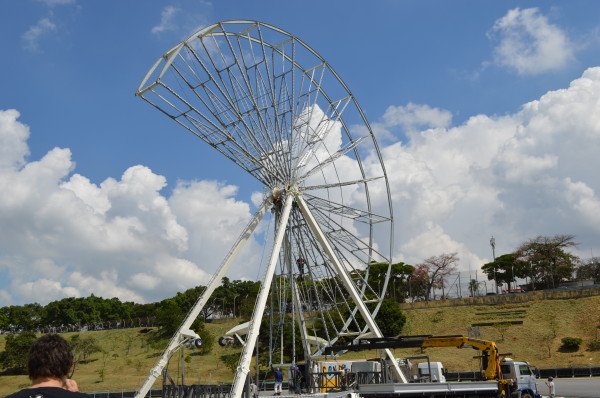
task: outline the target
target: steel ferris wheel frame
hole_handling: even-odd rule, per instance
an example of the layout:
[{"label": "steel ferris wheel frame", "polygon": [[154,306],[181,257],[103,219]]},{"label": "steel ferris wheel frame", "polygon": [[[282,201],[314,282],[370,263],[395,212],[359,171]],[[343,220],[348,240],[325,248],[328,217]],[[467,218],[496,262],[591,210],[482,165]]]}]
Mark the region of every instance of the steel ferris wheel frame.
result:
[{"label": "steel ferris wheel frame", "polygon": [[[306,360],[323,357],[323,350],[343,337],[354,339],[367,335],[383,337],[374,319],[385,295],[389,279],[393,237],[392,206],[388,179],[374,134],[360,106],[341,78],[317,52],[296,37],[274,26],[256,21],[234,20],[209,25],[169,50],[154,63],[139,86],[136,94],[224,155],[260,182],[265,190],[263,203],[236,242],[169,344],[136,397],[143,397],[164,368],[174,351],[198,336],[189,328],[269,209],[274,214],[275,236],[232,388],[232,397],[240,397],[248,372],[252,354],[274,280],[280,278],[290,291],[292,314],[300,329]],[[387,270],[379,278],[377,287],[370,284],[370,269],[373,264],[387,264]],[[395,362],[391,361],[401,381],[407,381]],[[388,349],[385,355],[394,358]]]}]

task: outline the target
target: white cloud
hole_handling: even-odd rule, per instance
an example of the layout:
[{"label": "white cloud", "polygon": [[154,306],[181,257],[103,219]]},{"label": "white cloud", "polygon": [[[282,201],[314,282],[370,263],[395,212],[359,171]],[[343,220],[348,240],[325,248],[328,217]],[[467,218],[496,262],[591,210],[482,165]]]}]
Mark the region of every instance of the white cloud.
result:
[{"label": "white cloud", "polygon": [[[39,160],[27,162],[29,128],[18,120],[19,112],[0,110],[0,151],[5,155],[0,162],[0,243],[0,271],[13,283],[0,285],[3,302],[45,302],[67,296],[87,296],[92,293],[105,297],[117,297],[138,302],[157,300],[206,282],[250,217],[248,204],[234,199],[237,187],[211,182],[179,183],[172,197],[166,198],[160,192],[166,184],[165,178],[140,165],[129,167],[119,179],[109,178],[97,185],[79,174],[72,174],[75,166],[69,149],[54,148]],[[234,277],[249,276],[249,269],[244,269]],[[248,255],[244,259],[254,261],[255,257]]]},{"label": "white cloud", "polygon": [[389,127],[396,126],[401,126],[408,131],[412,131],[418,128],[441,128],[449,126],[452,120],[452,116],[451,112],[437,108],[433,108],[427,105],[422,105],[411,103],[405,106],[389,106],[386,110],[383,116],[384,124]]},{"label": "white cloud", "polygon": [[56,31],[56,25],[48,18],[41,18],[37,23],[37,24],[31,27],[22,35],[22,39],[24,44],[25,49],[31,52],[39,52],[40,50],[39,42],[46,36],[52,32]]},{"label": "white cloud", "polygon": [[14,303],[12,295],[5,290],[0,290],[0,303],[5,306],[13,305],[16,303]]},{"label": "white cloud", "polygon": [[474,116],[460,126],[427,130],[410,134],[406,143],[397,142],[382,149],[392,191],[396,224],[396,257],[411,263],[421,262],[426,256],[458,251],[464,271],[469,266],[478,266],[491,257],[489,237],[495,235],[499,253],[509,253],[525,240],[539,235],[574,234],[584,257],[589,255],[589,250],[599,251],[600,225],[600,181],[597,177],[600,161],[597,156],[600,150],[600,68],[590,68],[566,89],[549,92],[536,101],[524,105],[519,112],[504,117]]},{"label": "white cloud", "polygon": [[29,302],[45,303],[50,301],[57,300],[67,297],[81,297],[81,294],[79,290],[75,288],[67,286],[63,286],[59,281],[42,278],[34,281],[14,281],[13,285],[13,289],[19,289],[23,297],[27,297]]},{"label": "white cloud", "polygon": [[522,9],[516,8],[511,10],[503,17],[497,20],[492,30],[492,37],[497,33],[499,42],[494,51],[495,63],[516,70],[519,75],[534,75],[565,68],[574,57],[573,47],[565,32],[555,25],[551,24],[545,16],[540,14],[537,8]]},{"label": "white cloud", "polygon": [[[179,182],[169,200],[170,207],[177,216],[179,221],[189,232],[189,249],[190,257],[197,259],[200,266],[210,274],[214,273],[247,224],[251,217],[249,204],[235,199],[237,192],[237,187],[213,181],[195,181],[191,182]],[[261,254],[254,242],[250,242],[248,249],[240,256],[247,265],[245,269],[236,271],[236,277],[242,276],[255,278],[252,272],[259,267],[260,261],[256,258]],[[232,269],[238,269],[235,265]]]},{"label": "white cloud", "polygon": [[[13,283],[0,285],[2,303],[45,302],[62,297],[96,295],[143,302],[161,299],[181,290],[207,282],[249,221],[251,204],[237,199],[237,187],[220,181],[180,181],[168,198],[161,193],[167,180],[143,165],[131,166],[119,179],[109,178],[98,185],[75,173],[70,149],[54,148],[39,160],[27,161],[29,128],[18,120],[18,111],[0,111],[0,192],[0,273]],[[539,235],[574,234],[584,257],[592,250],[600,252],[600,181],[597,177],[600,148],[600,68],[590,68],[564,89],[549,92],[537,100],[524,105],[517,113],[500,117],[475,115],[459,126],[449,126],[451,116],[439,109],[425,117],[424,130],[408,132],[406,140],[380,146],[389,177],[395,217],[395,259],[414,264],[440,253],[459,252],[462,270],[477,268],[492,257],[488,238],[496,237],[496,254],[508,253],[523,241]],[[232,278],[256,279],[260,274],[263,247],[253,239],[239,259]],[[421,105],[409,107],[392,106],[381,124],[400,125],[399,109],[427,110],[434,109]],[[374,185],[371,191],[373,207],[384,205],[385,186]],[[364,157],[366,174],[380,167],[376,157]],[[351,159],[340,159],[339,171],[352,170]],[[254,192],[251,200],[256,207],[261,195]],[[357,191],[346,191],[350,205]]]},{"label": "white cloud", "polygon": [[162,10],[161,15],[161,20],[159,25],[154,26],[151,30],[152,33],[157,34],[166,31],[170,30],[174,30],[176,27],[173,21],[175,16],[179,10],[172,6],[167,6]]},{"label": "white cloud", "polygon": [[15,110],[0,111],[0,169],[15,167],[19,168],[25,163],[25,157],[29,155],[29,149],[26,142],[29,137],[29,129],[24,125],[15,123],[20,116],[19,112]]},{"label": "white cloud", "polygon": [[[392,105],[387,108],[380,121],[371,124],[372,129],[377,139],[383,142],[396,141],[398,134],[394,133],[399,127],[402,133],[407,134],[415,132],[422,129],[437,128],[445,128],[452,124],[452,113],[447,110],[432,107],[425,104],[415,104],[410,102],[405,106],[396,106]],[[363,127],[353,126],[353,131],[358,135],[366,134]]]}]

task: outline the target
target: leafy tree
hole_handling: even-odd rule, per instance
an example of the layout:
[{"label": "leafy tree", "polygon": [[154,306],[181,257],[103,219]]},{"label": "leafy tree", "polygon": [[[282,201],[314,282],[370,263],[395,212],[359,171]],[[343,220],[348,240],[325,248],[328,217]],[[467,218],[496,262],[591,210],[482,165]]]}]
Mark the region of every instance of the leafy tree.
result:
[{"label": "leafy tree", "polygon": [[177,330],[183,321],[186,314],[183,310],[177,303],[175,299],[171,298],[162,301],[160,306],[156,312],[156,322],[160,327],[160,335],[165,338],[172,336]]},{"label": "leafy tree", "polygon": [[[169,338],[174,335],[183,321],[189,310],[186,311],[176,302],[183,297],[178,295],[174,298],[163,300],[156,314],[156,322],[160,327],[160,331],[156,335],[152,334],[148,335],[151,344],[158,343],[158,340]],[[199,318],[191,324],[191,329],[197,333],[202,340],[202,345],[198,350],[198,354],[203,355],[209,353],[213,348],[215,337],[206,328],[203,319]]]},{"label": "leafy tree", "polygon": [[94,337],[88,335],[81,337],[78,333],[70,337],[70,345],[73,352],[74,358],[74,363],[71,375],[72,376],[75,371],[76,366],[81,363],[86,363],[91,355],[99,352],[103,352],[102,348]]},{"label": "leafy tree", "polygon": [[21,333],[13,335],[7,335],[5,343],[5,351],[0,353],[0,366],[4,369],[8,369],[19,374],[27,373],[27,364],[28,352],[31,346],[36,341],[36,334],[30,331],[25,331]]},{"label": "leafy tree", "polygon": [[8,330],[8,329],[10,325],[10,320],[8,314],[7,316],[8,311],[4,311],[8,308],[7,307],[4,307],[0,308],[0,330]]},{"label": "leafy tree", "polygon": [[239,353],[235,353],[227,355],[222,355],[221,357],[221,361],[223,361],[226,367],[232,371],[233,372],[235,372],[241,356],[241,352]]},{"label": "leafy tree", "polygon": [[469,292],[471,297],[475,297],[479,295],[479,282],[475,279],[471,279],[469,282],[468,286]]},{"label": "leafy tree", "polygon": [[261,284],[260,282],[235,280],[237,281],[233,281],[232,291],[234,293],[229,301],[233,301],[235,312],[234,316],[240,316],[245,318],[249,318],[253,311],[255,302],[259,292]]},{"label": "leafy tree", "polygon": [[499,341],[504,342],[505,338],[505,335],[508,330],[512,325],[512,323],[510,322],[500,322],[502,323],[498,323],[494,324],[494,326],[499,332],[501,337]]},{"label": "leafy tree", "polygon": [[416,268],[426,272],[427,280],[425,300],[429,300],[433,288],[443,288],[445,285],[447,276],[456,271],[459,259],[456,253],[446,253],[438,256],[433,256],[428,258]]},{"label": "leafy tree", "polygon": [[390,299],[383,300],[376,318],[376,321],[383,335],[383,336],[390,337],[396,336],[400,334],[406,321],[406,317],[405,316],[396,302]]},{"label": "leafy tree", "polygon": [[526,242],[518,248],[515,254],[518,260],[522,261],[527,264],[533,287],[542,286],[549,288],[555,287],[563,280],[571,279],[575,265],[579,259],[578,257],[565,251],[568,248],[576,246],[573,235],[557,235],[552,237],[539,236]]},{"label": "leafy tree", "polygon": [[577,279],[581,280],[586,279],[592,279],[596,283],[600,282],[600,258],[596,257],[591,258],[586,260],[577,267],[576,272]]},{"label": "leafy tree", "polygon": [[79,320],[75,310],[72,305],[74,298],[67,298],[62,300],[51,302],[45,306],[43,314],[43,321],[44,325],[55,326],[74,324],[79,323]]},{"label": "leafy tree", "polygon": [[553,334],[551,333],[547,333],[543,335],[539,339],[541,343],[546,349],[547,351],[547,358],[551,358],[552,354],[552,346],[554,338]]},{"label": "leafy tree", "polygon": [[6,326],[10,327],[12,326],[22,330],[33,330],[40,326],[41,322],[41,316],[43,308],[40,304],[36,303],[28,304],[21,306],[15,306],[3,307],[1,312],[7,319],[5,320]]},{"label": "leafy tree", "polygon": [[198,350],[198,354],[203,355],[210,353],[214,345],[215,340],[215,336],[206,328],[204,322],[197,320],[198,326],[195,321],[194,325],[192,325],[192,329],[199,335],[202,340],[202,346]]},{"label": "leafy tree", "polygon": [[67,298],[51,302],[44,307],[42,313],[42,324],[46,326],[54,326],[78,324],[92,324],[107,321],[131,318],[135,304],[131,303],[122,303],[118,298],[106,299],[92,295],[90,297],[84,298]]},{"label": "leafy tree", "polygon": [[389,265],[391,264],[385,263],[373,263],[369,264],[369,273],[368,282],[371,287],[378,288],[383,288],[383,284],[389,268],[389,280],[385,296],[387,298],[392,298],[398,302],[404,302],[404,298],[409,294],[409,278],[413,273],[416,267],[400,262]]},{"label": "leafy tree", "polygon": [[[267,317],[263,318],[260,328],[258,339],[261,347],[269,347],[270,342],[273,344],[273,358],[280,358],[281,343],[283,340],[284,362],[291,362],[295,359],[291,357],[293,344],[295,345],[296,361],[300,361],[304,359],[304,354],[300,330],[297,324],[292,325],[293,320],[290,314],[284,314],[282,318],[277,314],[273,316],[272,325],[271,320]],[[268,366],[268,349],[263,349],[260,353],[260,362]],[[315,334],[322,337],[322,329]],[[318,322],[317,328],[323,326]],[[271,336],[270,331],[272,331],[272,341],[270,341]]]},{"label": "leafy tree", "polygon": [[417,265],[417,266],[409,280],[409,289],[412,300],[428,300],[429,276],[429,271],[428,267],[423,264]]},{"label": "leafy tree", "polygon": [[508,253],[510,254],[505,254],[498,257],[492,262],[483,265],[482,270],[487,276],[488,280],[494,280],[497,285],[507,283],[510,290],[511,284],[516,278],[525,278],[529,273],[529,267],[527,263],[518,259],[515,253]]}]

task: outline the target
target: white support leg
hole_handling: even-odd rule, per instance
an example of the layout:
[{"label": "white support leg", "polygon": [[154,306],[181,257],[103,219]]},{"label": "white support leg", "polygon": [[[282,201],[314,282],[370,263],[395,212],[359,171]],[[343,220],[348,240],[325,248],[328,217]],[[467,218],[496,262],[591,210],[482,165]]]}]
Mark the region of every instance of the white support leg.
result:
[{"label": "white support leg", "polygon": [[[300,209],[309,227],[326,253],[336,270],[347,290],[370,329],[378,337],[383,337],[381,332],[361,298],[357,290],[351,280],[346,269],[341,264],[323,232],[314,218],[304,199],[299,194],[296,199]],[[385,353],[391,362],[394,371],[403,383],[407,383],[407,379],[400,368],[390,349],[385,349]]]},{"label": "white support leg", "polygon": [[[307,339],[306,321],[305,320],[299,293],[298,282],[294,280],[291,280],[292,292],[293,290],[292,296],[297,313],[296,314],[298,317],[298,325],[300,329],[302,342],[304,351],[308,357],[307,359],[311,358],[310,346],[309,345]],[[292,271],[291,254],[291,249],[289,246],[289,242],[287,239],[284,244],[285,263],[289,273],[292,274],[291,269]]]},{"label": "white support leg", "polygon": [[167,364],[172,355],[181,345],[184,340],[195,334],[189,329],[198,316],[210,298],[212,294],[235,259],[247,242],[265,214],[270,202],[266,199],[260,208],[249,223],[236,242],[217,271],[213,276],[205,290],[201,295],[188,314],[171,340],[169,344],[156,364],[152,369],[148,377],[140,389],[136,393],[135,398],[144,398]]},{"label": "white support leg", "polygon": [[282,245],[286,232],[288,221],[292,206],[293,199],[293,195],[287,195],[287,197],[281,213],[273,248],[263,281],[262,281],[259,293],[250,324],[245,344],[236,373],[231,393],[231,398],[240,398],[243,391],[248,373],[250,369],[250,364],[258,335],[259,330],[274,274]]}]

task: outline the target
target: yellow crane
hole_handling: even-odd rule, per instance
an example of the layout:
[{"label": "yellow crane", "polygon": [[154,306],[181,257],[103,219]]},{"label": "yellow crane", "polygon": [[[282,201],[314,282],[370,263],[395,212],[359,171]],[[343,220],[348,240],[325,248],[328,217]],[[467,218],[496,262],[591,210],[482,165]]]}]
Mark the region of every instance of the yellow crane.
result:
[{"label": "yellow crane", "polygon": [[446,337],[434,337],[426,338],[421,345],[422,348],[433,347],[454,347],[459,348],[470,347],[482,352],[481,360],[483,375],[487,380],[496,380],[498,381],[502,396],[508,396],[508,392],[511,381],[503,378],[500,365],[501,354],[499,354],[496,344],[492,341],[483,340],[462,336],[448,336]]}]

